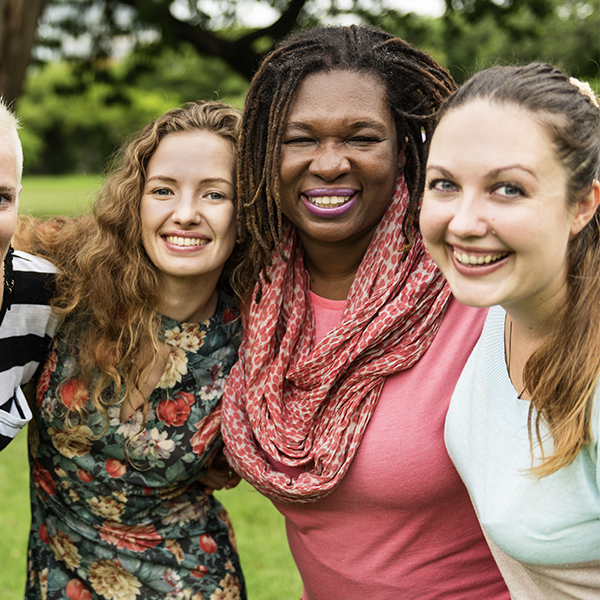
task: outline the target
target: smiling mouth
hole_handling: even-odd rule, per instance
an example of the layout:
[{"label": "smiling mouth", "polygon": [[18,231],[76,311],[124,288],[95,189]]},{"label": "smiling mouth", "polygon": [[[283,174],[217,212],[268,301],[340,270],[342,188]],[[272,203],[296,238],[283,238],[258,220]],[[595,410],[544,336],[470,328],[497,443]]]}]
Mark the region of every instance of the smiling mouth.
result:
[{"label": "smiling mouth", "polygon": [[349,196],[327,196],[309,197],[309,201],[315,205],[319,207],[325,208],[341,206],[342,205],[349,201],[352,196],[348,195]]},{"label": "smiling mouth", "polygon": [[476,256],[465,253],[462,253],[453,248],[453,255],[460,264],[471,266],[475,266],[492,264],[501,260],[509,255],[509,253],[505,252],[493,254]]},{"label": "smiling mouth", "polygon": [[204,238],[194,238],[174,236],[165,236],[164,238],[166,242],[172,245],[186,247],[199,246],[203,246],[209,243],[209,240]]}]

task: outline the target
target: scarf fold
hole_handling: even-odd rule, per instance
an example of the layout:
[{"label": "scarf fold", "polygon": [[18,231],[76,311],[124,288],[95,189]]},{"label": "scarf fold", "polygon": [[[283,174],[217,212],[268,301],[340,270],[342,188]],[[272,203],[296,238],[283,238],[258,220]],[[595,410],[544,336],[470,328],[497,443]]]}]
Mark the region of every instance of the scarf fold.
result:
[{"label": "scarf fold", "polygon": [[[411,367],[428,349],[440,326],[450,295],[448,286],[425,249],[420,234],[416,231],[414,245],[407,254],[400,251],[405,242],[401,224],[410,201],[404,178],[400,175],[392,201],[376,230],[352,285],[340,323],[316,345],[314,339],[314,318],[309,296],[309,277],[304,265],[302,248],[293,225],[285,222],[282,247],[289,261],[283,261],[276,251],[268,273],[271,283],[264,283],[261,302],[250,307],[239,358],[228,378],[223,398],[222,427],[228,459],[237,472],[271,499],[289,503],[309,503],[326,496],[337,486],[349,468],[379,398],[386,376]],[[295,478],[273,468],[266,455],[282,464],[303,469]]]}]

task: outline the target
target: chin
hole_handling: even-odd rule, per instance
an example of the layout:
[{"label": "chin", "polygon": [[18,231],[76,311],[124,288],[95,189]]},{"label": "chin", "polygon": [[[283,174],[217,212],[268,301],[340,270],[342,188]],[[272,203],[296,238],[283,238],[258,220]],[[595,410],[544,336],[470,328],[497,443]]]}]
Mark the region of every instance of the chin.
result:
[{"label": "chin", "polygon": [[466,292],[462,290],[456,290],[450,285],[454,298],[464,305],[479,308],[488,308],[499,303],[493,299],[488,295],[475,294]]}]

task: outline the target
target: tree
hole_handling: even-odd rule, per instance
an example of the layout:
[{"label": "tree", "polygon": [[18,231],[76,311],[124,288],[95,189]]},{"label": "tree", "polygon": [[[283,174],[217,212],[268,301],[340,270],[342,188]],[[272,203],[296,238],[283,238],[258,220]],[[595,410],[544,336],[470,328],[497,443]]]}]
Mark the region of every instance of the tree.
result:
[{"label": "tree", "polygon": [[29,65],[39,18],[49,0],[0,0],[0,94],[7,102],[13,102],[20,94],[28,65]]}]

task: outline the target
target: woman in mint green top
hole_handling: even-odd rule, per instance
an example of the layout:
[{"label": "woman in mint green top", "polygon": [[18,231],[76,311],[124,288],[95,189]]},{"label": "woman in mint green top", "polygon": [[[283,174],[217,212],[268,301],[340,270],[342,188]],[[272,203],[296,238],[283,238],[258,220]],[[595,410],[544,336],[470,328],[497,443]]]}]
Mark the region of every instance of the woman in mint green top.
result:
[{"label": "woman in mint green top", "polygon": [[446,422],[446,442],[450,455],[468,489],[488,540],[514,599],[600,598],[600,474],[598,463],[600,412],[597,384],[600,373],[600,229],[600,104],[589,86],[546,64],[537,63],[522,67],[497,67],[476,74],[442,106],[429,154],[421,226],[428,249],[450,283],[454,295],[465,304],[481,307],[496,305],[489,312],[483,332],[455,388]]}]

